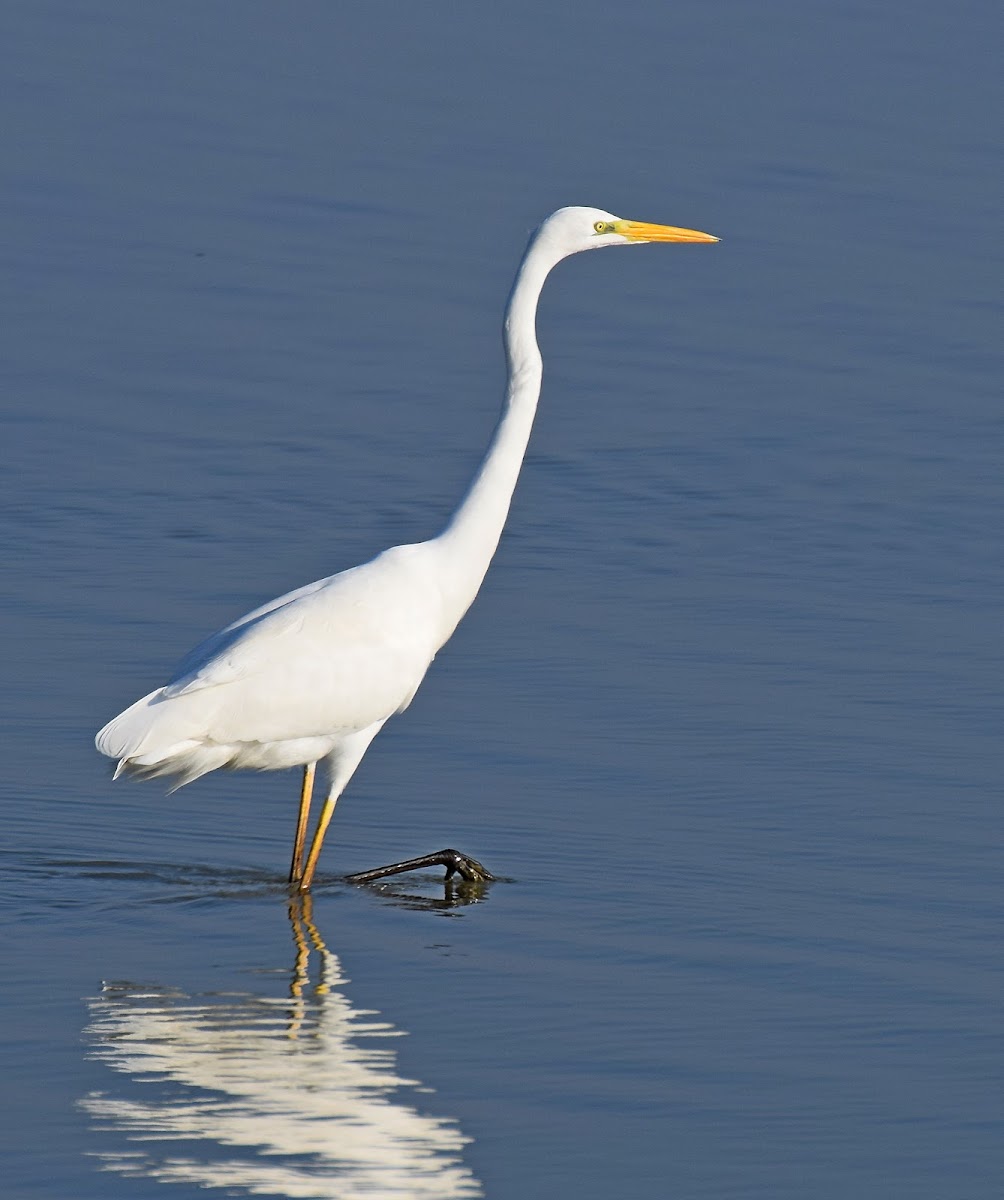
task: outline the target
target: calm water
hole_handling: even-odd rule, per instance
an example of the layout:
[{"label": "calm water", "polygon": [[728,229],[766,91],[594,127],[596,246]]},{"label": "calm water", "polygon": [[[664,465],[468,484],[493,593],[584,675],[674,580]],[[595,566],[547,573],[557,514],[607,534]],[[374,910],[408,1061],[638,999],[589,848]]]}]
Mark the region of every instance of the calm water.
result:
[{"label": "calm water", "polygon": [[[748,1200],[998,1198],[1004,1161],[1004,1022],[1001,629],[1004,414],[1000,400],[1000,25],[996,3],[676,3],[671,6],[146,5],[25,0],[7,5],[2,50],[8,97],[0,206],[6,303],[0,606],[4,636],[1,876],[4,1195],[58,1199],[192,1196],[590,1198],[639,1195]],[[312,907],[289,909],[282,882],[296,805],[294,775],[212,776],[166,800],[158,786],[113,785],[90,741],[97,726],[151,686],[203,635],[268,597],[436,529],[464,487],[494,423],[501,387],[498,316],[529,228],[568,202],[712,230],[723,244],[584,256],[562,265],[544,293],[545,395],[510,525],[483,594],[407,713],[384,731],[338,808]],[[343,873],[454,844],[508,878],[471,903],[453,904],[433,875],[378,892],[348,888]]]}]

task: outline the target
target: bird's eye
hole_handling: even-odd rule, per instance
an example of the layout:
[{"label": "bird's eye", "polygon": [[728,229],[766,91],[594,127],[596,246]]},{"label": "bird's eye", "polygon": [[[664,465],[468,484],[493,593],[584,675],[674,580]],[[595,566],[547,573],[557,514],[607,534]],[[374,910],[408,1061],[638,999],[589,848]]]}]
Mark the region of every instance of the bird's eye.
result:
[{"label": "bird's eye", "polygon": [[608,231],[608,224],[601,221],[597,221],[594,225],[594,229],[596,233],[601,234]]}]

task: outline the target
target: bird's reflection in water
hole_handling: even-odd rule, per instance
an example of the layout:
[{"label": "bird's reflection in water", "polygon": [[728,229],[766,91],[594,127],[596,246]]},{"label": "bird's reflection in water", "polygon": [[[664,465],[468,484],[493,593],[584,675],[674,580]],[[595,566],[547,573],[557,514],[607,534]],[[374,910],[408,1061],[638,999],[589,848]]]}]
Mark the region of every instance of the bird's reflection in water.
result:
[{"label": "bird's reflection in water", "polygon": [[[355,1009],[342,991],[346,982],[335,954],[328,950],[313,924],[309,896],[289,904],[296,954],[287,995],[274,997],[246,994],[197,997],[166,989],[111,983],[90,1003],[92,1018],[87,1031],[96,1058],[131,1079],[123,1093],[93,1092],[81,1104],[106,1129],[127,1136],[131,1149],[98,1154],[104,1170],[191,1186],[224,1188],[235,1194],[350,1200],[369,1195],[395,1200],[484,1196],[481,1187],[460,1158],[467,1139],[452,1120],[423,1114],[412,1102],[418,1083],[398,1075],[393,1039],[402,1033],[370,1011]],[[175,1143],[175,1152],[165,1152],[164,1143]]]},{"label": "bird's reflection in water", "polygon": [[492,882],[499,882],[498,878],[491,881],[470,881],[454,878],[443,880],[439,877],[434,881],[442,895],[431,895],[418,890],[423,877],[411,876],[401,876],[364,885],[366,890],[394,907],[424,911],[436,911],[444,913],[466,906],[480,903],[487,895]]}]

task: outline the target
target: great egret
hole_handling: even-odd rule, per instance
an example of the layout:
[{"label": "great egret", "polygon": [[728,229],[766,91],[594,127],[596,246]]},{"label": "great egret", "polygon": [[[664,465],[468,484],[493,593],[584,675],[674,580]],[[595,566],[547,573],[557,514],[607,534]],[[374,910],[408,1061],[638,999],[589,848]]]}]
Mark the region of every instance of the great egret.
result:
[{"label": "great egret", "polygon": [[[484,459],[468,491],[441,534],[425,542],[392,547],[366,563],[276,598],[208,638],[182,661],[171,681],[133,704],[97,733],[96,748],[119,762],[115,773],[141,777],[174,776],[178,788],[218,768],[305,768],[289,880],[301,893],[309,890],[334,806],[371,742],[390,717],[407,709],[437,651],[444,645],[475,598],[499,542],[525,452],[540,392],[542,362],[535,334],[535,314],[544,280],[558,261],[583,250],[652,242],[709,243],[719,239],[696,230],[625,220],[593,207],[566,207],[548,217],[531,238],[510,294],[503,327],[509,377],[501,415]],[[366,873],[369,878],[437,860],[468,878],[489,877],[476,862],[452,851]],[[328,771],[328,790],[304,866],[303,857],[316,764],[322,760]]]}]

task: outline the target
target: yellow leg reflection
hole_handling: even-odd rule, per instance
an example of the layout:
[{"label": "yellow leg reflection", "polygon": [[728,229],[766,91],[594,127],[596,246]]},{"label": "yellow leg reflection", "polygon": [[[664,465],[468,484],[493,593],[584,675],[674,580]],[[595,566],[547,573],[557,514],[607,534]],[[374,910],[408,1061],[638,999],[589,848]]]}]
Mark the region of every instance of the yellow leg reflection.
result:
[{"label": "yellow leg reflection", "polygon": [[311,947],[315,949],[321,957],[321,966],[318,981],[311,994],[320,998],[329,992],[328,967],[331,956],[313,920],[313,897],[308,893],[292,896],[288,903],[288,911],[295,947],[295,960],[290,982],[290,997],[293,1002],[287,1034],[291,1039],[298,1036],[304,1022],[306,1011],[304,1003],[305,993],[310,981],[309,964]]}]

